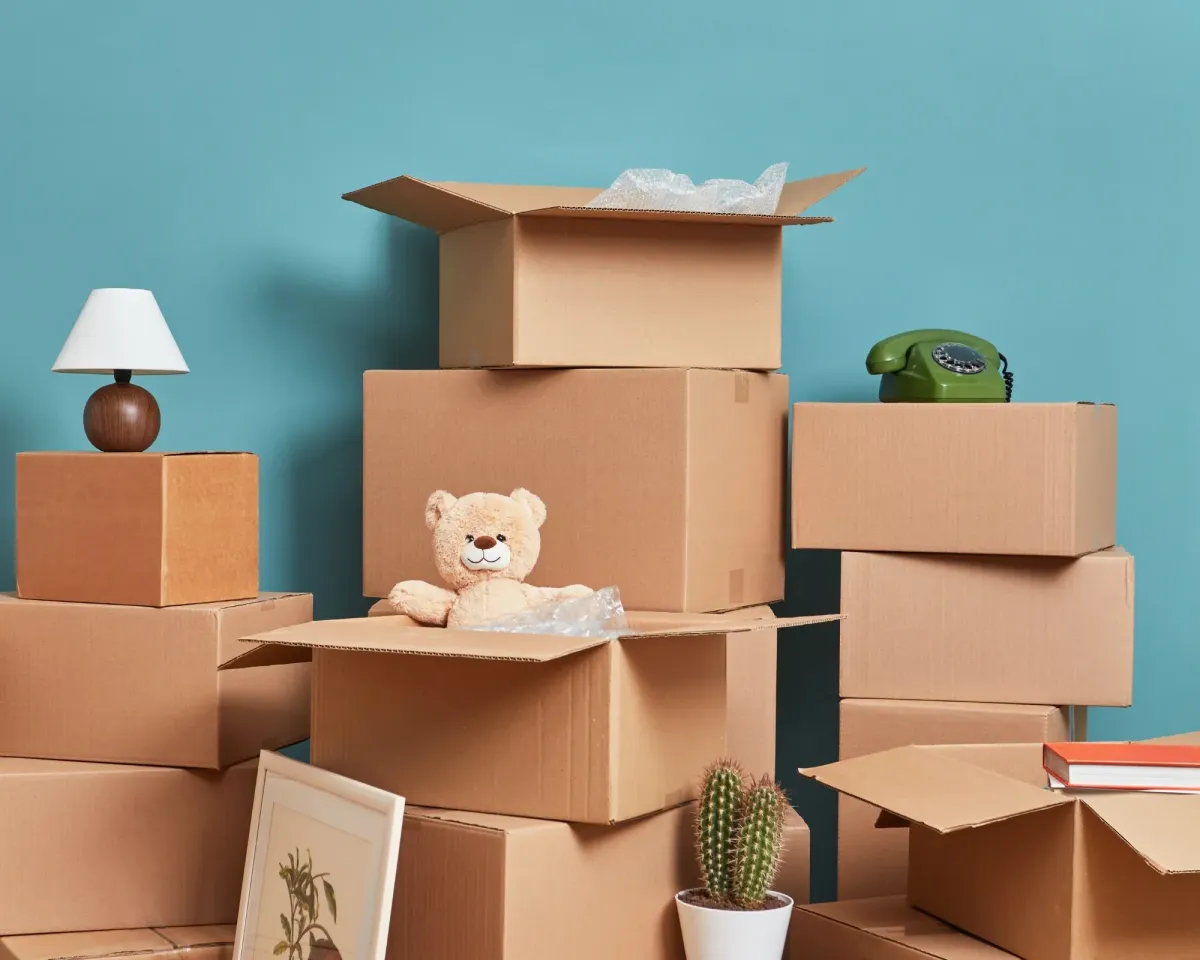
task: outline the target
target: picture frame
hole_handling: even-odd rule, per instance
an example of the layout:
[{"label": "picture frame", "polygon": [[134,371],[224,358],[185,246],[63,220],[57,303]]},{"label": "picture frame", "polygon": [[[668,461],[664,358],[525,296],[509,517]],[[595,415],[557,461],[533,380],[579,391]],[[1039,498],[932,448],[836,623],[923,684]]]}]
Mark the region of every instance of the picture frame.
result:
[{"label": "picture frame", "polygon": [[399,796],[264,749],[260,755],[232,960],[384,960],[393,901],[405,799]]}]

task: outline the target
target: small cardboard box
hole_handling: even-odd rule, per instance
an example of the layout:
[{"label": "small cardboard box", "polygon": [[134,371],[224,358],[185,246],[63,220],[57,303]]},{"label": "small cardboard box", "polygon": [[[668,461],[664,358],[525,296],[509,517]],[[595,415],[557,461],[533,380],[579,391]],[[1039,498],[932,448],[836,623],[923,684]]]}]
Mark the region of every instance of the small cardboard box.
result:
[{"label": "small cardboard box", "polygon": [[[766,774],[775,775],[777,660],[777,629],[763,629],[742,635],[726,645],[726,755],[741,764],[744,769],[758,777]],[[745,616],[757,619],[774,619],[774,614],[768,606],[743,610]],[[379,600],[369,611],[370,616],[395,615],[387,600]]]},{"label": "small cardboard box", "polygon": [[2,758],[0,767],[0,899],[0,936],[153,927],[236,923],[256,777],[257,759],[220,772]]},{"label": "small cardboard box", "polygon": [[344,198],[435,230],[439,235],[439,338],[441,367],[707,367],[773,370],[781,364],[782,226],[827,222],[830,218],[802,216],[806,210],[863,171],[855,170],[786,184],[774,216],[762,216],[587,208],[600,189],[427,182],[406,175],[349,193]]},{"label": "small cardboard box", "polygon": [[[1036,705],[856,699],[843,699],[839,705],[839,759],[845,760],[911,744],[934,745],[944,744],[1053,742],[1073,739],[1086,740],[1086,708],[1076,709],[1073,728],[1070,708]],[[842,900],[903,894],[907,888],[908,840],[906,829],[876,829],[879,809],[845,795],[838,796],[837,863],[838,898]]]},{"label": "small cardboard box", "polygon": [[542,553],[529,582],[552,586],[582,583],[594,588],[617,586],[627,609],[702,612],[777,602],[784,595],[787,381],[785,376],[713,370],[571,370],[567,371],[369,371],[364,378],[364,596],[383,597],[401,580],[418,579],[440,584],[423,510],[430,493],[441,488],[459,496],[478,491],[508,493],[518,486],[529,489],[547,504],[548,518],[542,530]]},{"label": "small cardboard box", "polygon": [[1134,617],[1134,560],[1124,550],[1115,547],[1075,559],[994,557],[844,552],[841,561],[841,610],[848,616],[840,631],[840,692],[843,697],[1128,706],[1132,701]]},{"label": "small cardboard box", "polygon": [[97,931],[0,937],[0,960],[113,960],[131,958],[142,960],[231,960],[236,926],[231,925],[213,925],[194,927]]},{"label": "small cardboard box", "polygon": [[250,598],[258,594],[258,457],[247,453],[133,454],[42,452],[16,455],[16,574],[18,594],[21,598],[159,607]]},{"label": "small cardboard box", "polygon": [[0,594],[0,677],[4,677],[0,708],[0,755],[219,769],[256,756],[262,748],[273,749],[303,740],[308,736],[311,664],[278,648],[254,649],[238,641],[241,636],[312,620],[312,597],[308,594],[265,594],[254,600],[159,609],[21,600],[10,594]]},{"label": "small cardboard box", "polygon": [[420,627],[400,616],[321,621],[249,636],[255,642],[313,649],[312,762],[317,766],[405,796],[412,803],[439,808],[481,810],[517,816],[602,824],[624,821],[694,800],[703,768],[726,752],[726,646],[744,633],[839,619],[835,616],[765,620],[747,616],[644,614],[628,614],[633,633],[618,640]]},{"label": "small cardboard box", "polygon": [[788,943],[790,960],[833,960],[840,958],[859,960],[1015,960],[1011,954],[967,935],[907,905],[903,897],[893,896],[872,899],[850,900],[799,907],[793,913],[789,929]]},{"label": "small cardboard box", "polygon": [[908,900],[914,906],[1026,960],[1126,960],[1131,957],[1200,958],[1200,830],[1200,796],[1156,793],[1098,792],[1067,794],[1050,790],[1042,766],[1042,743],[1015,745],[909,746],[808,770],[802,774],[887,811],[886,821],[910,823]]},{"label": "small cardboard box", "polygon": [[1076,557],[1115,545],[1117,417],[1114,405],[1079,403],[800,403],[794,407],[792,459],[792,547],[845,550]]}]

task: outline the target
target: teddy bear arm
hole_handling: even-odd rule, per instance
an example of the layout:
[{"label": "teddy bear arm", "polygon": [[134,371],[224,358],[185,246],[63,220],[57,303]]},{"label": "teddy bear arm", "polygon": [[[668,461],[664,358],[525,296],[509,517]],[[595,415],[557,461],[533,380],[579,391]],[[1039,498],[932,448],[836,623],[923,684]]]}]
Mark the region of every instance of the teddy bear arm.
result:
[{"label": "teddy bear arm", "polygon": [[422,581],[404,581],[396,585],[389,594],[389,601],[395,611],[426,625],[445,626],[451,609],[457,597],[454,592]]},{"label": "teddy bear arm", "polygon": [[562,600],[588,596],[594,593],[593,589],[580,585],[572,585],[558,588],[550,587],[537,587],[526,584],[527,596],[530,603],[539,603],[554,600]]}]

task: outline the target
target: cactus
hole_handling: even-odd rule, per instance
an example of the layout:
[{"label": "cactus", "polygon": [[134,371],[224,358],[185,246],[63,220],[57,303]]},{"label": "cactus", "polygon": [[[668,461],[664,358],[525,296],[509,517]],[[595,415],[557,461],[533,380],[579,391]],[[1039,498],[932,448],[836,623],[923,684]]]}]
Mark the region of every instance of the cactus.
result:
[{"label": "cactus", "polygon": [[746,793],[742,806],[734,864],[734,891],[736,902],[745,907],[761,907],[774,880],[779,866],[782,843],[783,814],[787,806],[786,796],[770,777],[765,776]]},{"label": "cactus", "polygon": [[743,775],[739,767],[731,761],[720,761],[708,769],[704,776],[697,822],[697,856],[706,892],[710,898],[719,901],[729,899],[733,891],[734,868],[738,826],[743,800]]}]

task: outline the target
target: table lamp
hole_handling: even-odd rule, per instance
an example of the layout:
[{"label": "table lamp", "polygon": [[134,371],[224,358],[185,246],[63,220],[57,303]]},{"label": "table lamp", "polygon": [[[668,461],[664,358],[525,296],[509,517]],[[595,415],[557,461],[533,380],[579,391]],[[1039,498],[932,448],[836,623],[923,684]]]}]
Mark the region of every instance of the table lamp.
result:
[{"label": "table lamp", "polygon": [[160,427],[160,408],[148,390],[130,382],[133,375],[189,373],[188,367],[150,290],[110,288],[92,290],[52,369],[60,373],[110,374],[116,381],[93,392],[84,409],[84,429],[90,443],[102,452],[143,452],[155,441]]}]

